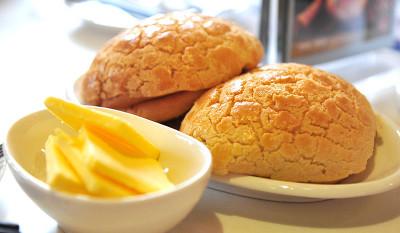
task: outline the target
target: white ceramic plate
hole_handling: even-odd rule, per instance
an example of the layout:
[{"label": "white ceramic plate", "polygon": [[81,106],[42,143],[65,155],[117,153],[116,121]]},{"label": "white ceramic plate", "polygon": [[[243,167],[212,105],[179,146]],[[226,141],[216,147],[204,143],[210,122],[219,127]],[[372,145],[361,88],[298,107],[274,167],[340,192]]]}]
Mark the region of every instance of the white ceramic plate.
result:
[{"label": "white ceramic plate", "polygon": [[77,87],[79,84],[79,79],[76,79],[73,84],[68,86],[66,90],[66,96],[67,100],[68,100],[74,103],[78,104],[82,104],[78,95],[76,91]]},{"label": "white ceramic plate", "polygon": [[327,199],[350,198],[371,195],[381,193],[395,188],[400,186],[400,131],[392,121],[381,115],[376,114],[378,137],[374,155],[368,162],[367,170],[359,174],[351,176],[338,184],[310,184],[280,181],[252,176],[237,175],[219,176],[213,176],[209,185],[213,189],[255,198],[277,201],[294,202],[309,202]]},{"label": "white ceramic plate", "polygon": [[135,17],[120,8],[117,7],[110,4],[106,4],[99,1],[84,1],[82,2],[76,2],[72,4],[68,4],[69,9],[75,16],[79,18],[84,22],[95,27],[106,30],[111,30],[117,32],[129,28],[133,25],[138,21]]}]

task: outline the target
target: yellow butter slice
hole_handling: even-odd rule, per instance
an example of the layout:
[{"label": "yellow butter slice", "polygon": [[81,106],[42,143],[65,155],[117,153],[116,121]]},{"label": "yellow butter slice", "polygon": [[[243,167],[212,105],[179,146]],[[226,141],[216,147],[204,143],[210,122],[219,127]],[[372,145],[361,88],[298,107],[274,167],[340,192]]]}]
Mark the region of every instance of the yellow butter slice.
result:
[{"label": "yellow butter slice", "polygon": [[126,155],[137,157],[148,157],[158,159],[159,153],[160,153],[158,149],[143,137],[127,122],[113,115],[71,103],[55,97],[48,97],[45,101],[45,105],[52,114],[77,131],[84,125],[89,128],[117,150]]},{"label": "yellow butter slice", "polygon": [[57,190],[63,191],[71,193],[79,193],[84,194],[88,192],[86,192],[84,184],[66,159],[55,143],[54,136],[50,135],[47,140],[45,144],[46,171],[47,172],[46,181],[51,187]]},{"label": "yellow butter slice", "polygon": [[88,157],[87,161],[90,168],[97,173],[123,184],[141,193],[145,193],[158,191],[170,188],[174,186],[165,174],[161,165],[158,161],[152,158],[138,158],[126,156],[115,150],[111,147],[99,137],[84,126],[79,133],[82,140],[83,138],[82,152]]},{"label": "yellow butter slice", "polygon": [[59,145],[60,149],[65,155],[67,159],[74,168],[79,176],[82,180],[85,186],[89,193],[95,196],[104,197],[116,197],[127,196],[136,194],[136,192],[130,189],[118,184],[107,178],[97,174],[91,171],[86,165],[85,159],[87,159],[86,155],[82,152],[78,146],[77,147],[78,143],[73,143],[73,138],[63,132],[63,131],[59,130],[56,133],[55,142]]}]

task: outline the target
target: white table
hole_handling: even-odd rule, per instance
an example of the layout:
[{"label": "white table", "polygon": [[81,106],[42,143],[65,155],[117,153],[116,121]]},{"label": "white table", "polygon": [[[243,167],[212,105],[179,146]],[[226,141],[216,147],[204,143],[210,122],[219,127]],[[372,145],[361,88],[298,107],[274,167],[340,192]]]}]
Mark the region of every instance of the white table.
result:
[{"label": "white table", "polygon": [[[97,49],[114,34],[82,26],[79,22],[64,11],[58,1],[46,1],[0,0],[0,138],[4,138],[8,127],[14,120],[26,113],[42,108],[42,101],[49,95],[64,97],[66,88],[87,68]],[[395,233],[400,232],[400,189],[369,197],[299,204],[271,202],[242,197],[207,189],[202,199],[187,218],[170,232],[176,233],[197,232],[221,233],[226,232],[338,232],[374,232]],[[20,189],[8,169],[0,183],[0,219],[20,223],[22,233],[48,233],[63,232],[57,228],[56,222],[39,209]],[[393,85],[400,78],[399,71],[385,75],[385,94],[370,92],[370,84],[360,83],[359,88],[370,97],[374,97],[378,109],[386,113],[400,124],[397,108],[397,102],[393,101],[394,90]],[[53,7],[43,7],[45,3]],[[378,94],[381,98],[375,98]]]}]

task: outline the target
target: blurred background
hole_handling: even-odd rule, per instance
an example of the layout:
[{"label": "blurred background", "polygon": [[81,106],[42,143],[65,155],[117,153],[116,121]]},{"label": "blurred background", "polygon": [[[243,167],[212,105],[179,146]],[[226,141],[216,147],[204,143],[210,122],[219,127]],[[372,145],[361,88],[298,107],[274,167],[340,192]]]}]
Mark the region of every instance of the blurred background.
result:
[{"label": "blurred background", "polygon": [[[2,46],[15,50],[15,46],[8,47],[13,44],[26,45],[30,42],[41,43],[47,39],[52,41],[44,46],[34,46],[43,51],[47,50],[56,51],[48,48],[60,40],[57,36],[63,35],[64,40],[68,39],[72,42],[88,51],[98,50],[103,43],[123,29],[131,27],[137,21],[156,14],[179,10],[186,10],[221,17],[234,22],[240,25],[260,38],[266,50],[265,63],[296,61],[311,64],[318,64],[330,62],[361,53],[384,48],[393,51],[400,49],[400,5],[398,0],[249,0],[245,1],[239,0],[220,1],[198,0],[97,0],[0,0],[0,41]],[[387,69],[389,65],[380,63],[380,69]],[[18,39],[26,42],[18,43]],[[23,36],[17,33],[28,34]],[[364,73],[360,76],[369,75]]]},{"label": "blurred background", "polygon": [[[137,21],[155,14],[178,10],[187,10],[221,17],[237,23],[259,37],[263,42],[266,54],[263,63],[288,62],[292,61],[315,65],[319,67],[338,74],[362,88],[366,95],[376,96],[378,91],[390,86],[389,99],[396,98],[396,83],[400,82],[400,2],[396,0],[228,0],[217,1],[213,0],[148,0],[144,1],[134,0],[0,0],[0,103],[5,111],[12,109],[13,115],[19,115],[36,108],[41,108],[41,100],[50,95],[65,97],[66,91],[81,74],[87,69],[96,53],[105,42],[122,30],[132,26]],[[4,132],[12,117],[2,118],[0,132]],[[367,81],[374,77],[376,81],[379,75],[379,82]],[[399,108],[390,106],[391,111]]]},{"label": "blurred background", "polygon": [[[361,53],[384,48],[392,51],[400,49],[400,13],[398,0],[249,0],[245,1],[239,0],[221,1],[199,0],[96,0],[0,0],[0,46],[15,50],[14,44],[21,46],[27,46],[29,41],[37,44],[36,48],[45,53],[47,49],[56,52],[62,49],[48,49],[60,39],[69,40],[88,52],[99,49],[103,43],[123,29],[130,27],[137,21],[156,14],[179,10],[187,10],[225,18],[240,25],[259,37],[262,41],[266,50],[265,63],[294,61],[310,64],[317,64],[326,63]],[[369,69],[356,77],[351,72],[342,74],[352,80],[374,73],[376,68],[381,70],[394,66],[390,64],[372,64]],[[46,46],[40,46],[46,39],[51,41],[46,42]],[[394,56],[394,62],[398,63],[398,57]],[[383,54],[388,57],[387,50]],[[17,33],[28,34],[23,36]]]}]

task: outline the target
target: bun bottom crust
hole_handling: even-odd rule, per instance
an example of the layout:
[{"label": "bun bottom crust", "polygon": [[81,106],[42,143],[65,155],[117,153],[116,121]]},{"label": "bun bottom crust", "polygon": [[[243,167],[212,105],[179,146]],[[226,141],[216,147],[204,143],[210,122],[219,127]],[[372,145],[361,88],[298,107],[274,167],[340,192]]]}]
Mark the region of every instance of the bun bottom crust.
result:
[{"label": "bun bottom crust", "polygon": [[[187,112],[192,106],[198,97],[206,91],[204,90],[197,91],[183,91],[164,96],[156,97],[131,98],[125,95],[121,95],[116,97],[105,100],[97,105],[123,111],[157,122],[167,122],[165,121],[173,122],[174,127],[177,128],[180,123],[176,122],[176,118]],[[80,96],[82,83],[83,79],[81,78],[76,81],[74,88],[74,94],[79,102],[85,104]]]},{"label": "bun bottom crust", "polygon": [[160,122],[164,122],[168,120],[173,119],[183,114],[188,111],[196,100],[204,91],[200,90],[201,91],[188,91],[180,92],[157,98],[144,101],[136,104],[127,108],[121,110],[140,116],[153,121]]}]

